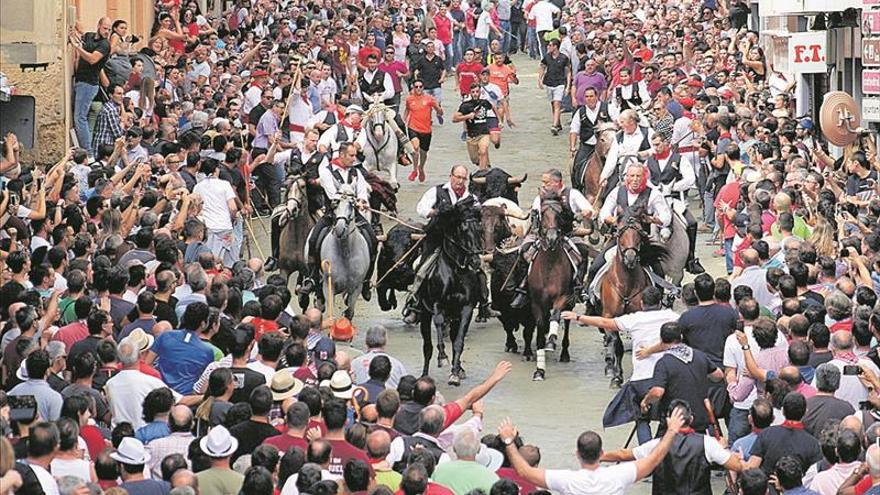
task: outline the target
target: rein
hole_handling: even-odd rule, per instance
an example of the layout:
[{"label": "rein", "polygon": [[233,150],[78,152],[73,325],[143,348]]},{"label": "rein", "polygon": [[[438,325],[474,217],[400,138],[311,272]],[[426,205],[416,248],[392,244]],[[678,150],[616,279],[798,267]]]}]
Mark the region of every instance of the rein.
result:
[{"label": "rein", "polygon": [[393,264],[385,274],[376,281],[375,286],[377,286],[389,275],[404,262],[409,255],[414,252],[417,247],[422,243],[425,238],[423,237],[416,241],[411,248],[402,255],[398,261]]}]

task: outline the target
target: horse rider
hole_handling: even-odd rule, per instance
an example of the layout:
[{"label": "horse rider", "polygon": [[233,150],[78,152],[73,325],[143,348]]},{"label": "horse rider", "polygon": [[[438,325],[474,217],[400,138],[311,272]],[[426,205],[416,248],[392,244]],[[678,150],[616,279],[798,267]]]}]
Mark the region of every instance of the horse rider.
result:
[{"label": "horse rider", "polygon": [[[438,213],[466,200],[472,201],[475,208],[480,208],[476,197],[468,189],[469,176],[467,168],[463,165],[454,165],[450,172],[449,179],[446,183],[432,187],[423,194],[416,207],[416,212],[421,218],[430,222]],[[403,310],[404,321],[409,324],[416,323],[421,310],[418,292],[421,284],[437,257],[432,256],[440,247],[440,240],[427,236],[425,241],[410,296]],[[489,306],[489,294],[486,274],[480,270],[481,289],[478,316],[482,320],[500,315]],[[479,266],[478,260],[475,266]]]},{"label": "horse rider", "polygon": [[339,144],[339,155],[328,162],[325,160],[319,170],[319,181],[327,200],[324,214],[316,223],[308,240],[308,264],[311,272],[300,287],[300,294],[307,294],[317,288],[320,275],[320,245],[334,222],[332,205],[341,199],[340,188],[347,183],[353,190],[357,204],[356,224],[366,240],[370,251],[370,263],[363,285],[362,296],[367,302],[371,299],[370,282],[377,252],[378,242],[369,220],[369,198],[371,189],[367,181],[363,170],[357,162],[357,147],[353,143],[345,142]]},{"label": "horse rider", "polygon": [[369,110],[373,104],[384,103],[387,107],[384,112],[386,123],[394,132],[398,140],[399,159],[402,165],[409,165],[411,162],[410,158],[416,152],[404,131],[405,125],[400,116],[391,108],[395,106],[394,97],[395,93],[392,79],[390,75],[378,68],[378,57],[372,54],[367,56],[366,67],[358,77],[355,97],[359,96],[365,108]]},{"label": "horse rider", "polygon": [[609,109],[613,118],[617,118],[625,110],[631,109],[641,114],[651,102],[650,94],[644,81],[634,82],[632,76],[631,68],[625,67],[619,71],[619,84],[612,89],[609,100]]},{"label": "horse rider", "polygon": [[621,170],[621,166],[626,159],[642,161],[652,153],[651,146],[651,138],[654,133],[652,128],[639,125],[640,118],[637,112],[631,108],[621,112],[617,120],[621,130],[617,132],[610,148],[600,176],[600,200],[604,201],[611,191],[618,183],[625,170]]},{"label": "horse rider", "polygon": [[327,154],[321,152],[318,148],[319,132],[315,129],[305,130],[303,142],[291,149],[272,155],[274,147],[270,150],[266,160],[271,160],[275,163],[282,163],[286,165],[286,179],[282,196],[286,199],[273,212],[271,219],[271,256],[266,260],[265,267],[267,271],[273,271],[276,267],[279,254],[279,242],[281,230],[293,216],[300,205],[297,199],[290,195],[293,183],[297,180],[302,179],[306,181],[305,192],[308,196],[309,214],[315,214],[323,208],[325,196],[323,190],[319,185],[319,170],[328,163]]},{"label": "horse rider", "polygon": [[[605,200],[599,212],[599,221],[605,224],[613,226],[617,224],[618,219],[627,217],[635,207],[643,208],[650,223],[666,229],[670,224],[672,219],[672,213],[660,190],[648,187],[647,167],[635,162],[629,162],[622,183],[614,187]],[[595,257],[589,269],[587,281],[585,285],[586,291],[585,298],[591,305],[595,305],[595,301],[591,296],[590,287],[597,274],[605,264],[605,253],[616,244],[610,240],[600,254]],[[659,267],[654,266],[647,270],[654,284],[665,289],[674,289],[674,287],[653,271]]]},{"label": "horse rider", "polygon": [[523,258],[528,264],[526,275],[515,290],[516,295],[510,306],[514,308],[522,308],[528,303],[527,287],[528,277],[532,262],[538,253],[535,242],[539,240],[537,232],[542,208],[542,203],[548,195],[557,195],[561,200],[563,210],[558,216],[558,227],[563,238],[574,243],[579,253],[579,258],[575,272],[575,290],[578,295],[582,290],[581,286],[587,261],[587,247],[583,238],[571,235],[574,228],[574,221],[577,217],[587,221],[595,214],[594,208],[579,190],[564,186],[562,173],[557,169],[550,169],[542,174],[542,185],[538,195],[534,198],[531,210],[531,229],[523,241],[520,251]]},{"label": "horse rider", "polygon": [[[650,187],[659,190],[673,211],[680,213],[686,221],[686,230],[689,241],[689,249],[686,270],[693,274],[704,273],[704,269],[695,255],[695,250],[697,234],[697,222],[688,208],[685,199],[686,192],[696,184],[696,178],[693,168],[687,164],[679,153],[671,148],[669,140],[664,134],[656,133],[652,138],[654,153],[646,162],[650,180]],[[666,242],[672,234],[669,228],[662,228],[660,234],[661,242]]]},{"label": "horse rider", "polygon": [[593,153],[597,144],[597,138],[596,129],[602,124],[614,122],[610,116],[607,103],[599,100],[597,90],[592,87],[587,87],[584,92],[584,105],[578,107],[572,118],[569,131],[570,153],[573,159],[572,180],[572,187],[580,190],[584,187],[583,178],[586,165]]},{"label": "horse rider", "polygon": [[364,110],[360,105],[352,104],[345,108],[343,119],[332,125],[325,131],[322,134],[318,142],[318,148],[320,152],[328,155],[328,157],[336,157],[341,143],[345,142],[357,144],[359,150],[363,150],[367,143],[366,133],[362,129],[362,123]]}]

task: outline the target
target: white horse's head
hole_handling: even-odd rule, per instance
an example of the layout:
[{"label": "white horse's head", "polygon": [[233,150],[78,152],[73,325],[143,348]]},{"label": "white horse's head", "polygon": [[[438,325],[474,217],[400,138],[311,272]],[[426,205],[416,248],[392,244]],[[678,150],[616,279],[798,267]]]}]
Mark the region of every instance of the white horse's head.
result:
[{"label": "white horse's head", "polygon": [[368,116],[367,121],[368,130],[377,143],[381,143],[384,141],[386,133],[386,119],[385,112],[382,108],[374,106]]},{"label": "white horse's head", "polygon": [[339,189],[340,198],[334,209],[335,222],[333,232],[336,237],[341,238],[346,237],[351,229],[349,227],[354,228],[354,221],[355,208],[354,204],[356,199],[353,187],[349,184],[343,184]]}]

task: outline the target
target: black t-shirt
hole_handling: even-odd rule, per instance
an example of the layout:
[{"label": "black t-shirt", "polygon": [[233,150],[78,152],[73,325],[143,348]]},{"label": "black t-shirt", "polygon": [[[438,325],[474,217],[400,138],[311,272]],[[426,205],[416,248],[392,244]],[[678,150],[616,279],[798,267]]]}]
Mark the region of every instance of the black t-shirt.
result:
[{"label": "black t-shirt", "polygon": [[89,64],[84,58],[80,57],[77,62],[75,73],[75,81],[93,85],[99,85],[99,74],[101,70],[106,62],[110,52],[110,47],[109,40],[105,38],[98,38],[98,34],[94,32],[89,32],[82,36],[83,48],[86,52],[100,52],[102,55],[101,59],[95,64]]},{"label": "black t-shirt", "polygon": [[806,431],[817,438],[827,421],[832,420],[838,422],[849,415],[854,414],[854,409],[850,403],[832,396],[825,396],[817,395],[806,400],[807,409],[803,421]]},{"label": "black t-shirt", "polygon": [[219,178],[230,183],[235,191],[238,198],[243,200],[246,196],[246,185],[242,174],[240,170],[236,168],[230,168],[223,164],[220,168]]},{"label": "black t-shirt", "polygon": [[172,328],[178,328],[178,320],[175,309],[178,301],[171,295],[168,302],[156,300],[156,307],[153,313],[157,322],[163,321],[167,321],[171,324]]},{"label": "black t-shirt", "polygon": [[262,104],[258,104],[249,112],[248,117],[248,122],[253,125],[256,126],[259,122],[262,116],[267,110]]},{"label": "black t-shirt", "polygon": [[232,462],[242,455],[249,454],[267,438],[278,435],[279,431],[269,424],[255,421],[249,419],[230,428],[230,434],[239,441],[238,448],[232,457]]},{"label": "black t-shirt", "polygon": [[266,385],[266,376],[249,368],[230,367],[232,374],[235,388],[230,400],[233,404],[240,402],[247,402],[253,389],[262,385]]},{"label": "black t-shirt", "polygon": [[832,360],[833,356],[831,352],[824,352],[820,353],[812,352],[809,359],[808,365],[814,368],[818,368],[819,365],[826,363]]},{"label": "black t-shirt", "polygon": [[125,489],[129,495],[164,495],[168,494],[171,488],[169,482],[162,480],[148,479],[139,480],[123,483],[118,487]]},{"label": "black t-shirt", "polygon": [[659,412],[664,417],[669,405],[674,399],[680,399],[686,401],[691,407],[694,414],[693,427],[695,431],[704,432],[709,425],[709,418],[704,406],[704,399],[708,398],[709,384],[708,375],[714,372],[717,368],[704,353],[697,349],[693,349],[693,356],[690,362],[686,363],[674,355],[670,354],[664,355],[657,363],[654,370],[653,385],[664,388],[664,394],[659,404]]},{"label": "black t-shirt", "polygon": [[767,475],[772,474],[779,459],[784,456],[795,456],[800,462],[804,473],[813,464],[822,459],[822,456],[818,440],[802,429],[796,429],[778,425],[769,427],[759,433],[751,450],[751,455],[761,457],[761,468]]},{"label": "black t-shirt", "polygon": [[415,63],[415,67],[414,72],[418,70],[418,78],[423,82],[425,90],[435,89],[440,87],[442,83],[440,78],[444,69],[444,63],[439,57],[435,56],[431,58],[424,56],[418,59]]},{"label": "black t-shirt", "polygon": [[546,86],[551,87],[561,86],[566,84],[566,70],[570,65],[569,57],[558,52],[555,58],[548,53],[546,53],[540,64],[545,67],[542,83]]},{"label": "black t-shirt", "polygon": [[488,112],[492,109],[492,105],[487,100],[481,99],[475,100],[466,100],[459,107],[458,111],[463,115],[475,113],[474,118],[465,121],[467,134],[468,137],[476,137],[489,134],[489,127],[487,122]]},{"label": "black t-shirt", "polygon": [[878,172],[872,169],[865,178],[861,178],[854,174],[850,174],[847,178],[846,185],[846,194],[849,196],[853,196],[868,193],[873,190],[873,185],[878,179]]},{"label": "black t-shirt", "polygon": [[682,328],[685,343],[696,349],[702,350],[717,367],[722,365],[724,345],[727,337],[733,332],[738,316],[736,310],[729,306],[715,303],[711,305],[697,306],[688,310],[680,316],[679,323]]}]

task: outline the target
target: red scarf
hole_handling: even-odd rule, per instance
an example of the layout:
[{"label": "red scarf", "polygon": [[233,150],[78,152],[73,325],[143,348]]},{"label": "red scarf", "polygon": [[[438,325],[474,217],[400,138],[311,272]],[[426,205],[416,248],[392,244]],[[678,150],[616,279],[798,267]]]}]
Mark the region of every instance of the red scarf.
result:
[{"label": "red scarf", "polygon": [[355,125],[351,123],[346,119],[344,117],[339,123],[344,126],[352,129],[358,132],[361,128],[361,124]]},{"label": "red scarf", "polygon": [[696,120],[696,116],[691,111],[685,110],[682,113],[683,116],[688,118],[692,120]]},{"label": "red scarf", "polygon": [[804,426],[802,422],[800,421],[785,420],[781,425],[782,427],[794,430],[803,430]]},{"label": "red scarf", "polygon": [[689,427],[681,427],[679,431],[680,434],[685,435],[693,434],[695,431],[693,428]]},{"label": "red scarf", "polygon": [[644,170],[642,181],[635,187],[631,187],[627,181],[625,184],[625,186],[628,192],[632,193],[637,195],[642,193],[647,187],[648,179],[649,174],[647,169],[643,167],[643,172]]},{"label": "red scarf", "polygon": [[655,156],[657,160],[664,160],[668,158],[671,154],[671,148],[667,148],[666,152],[660,153],[655,153]]},{"label": "red scarf", "polygon": [[342,169],[347,169],[347,166],[343,163],[339,157],[332,159],[330,163],[333,165],[338,167]]},{"label": "red scarf", "polygon": [[455,194],[458,199],[462,199],[462,197],[466,192],[466,187],[457,188],[450,186],[451,189]]}]

